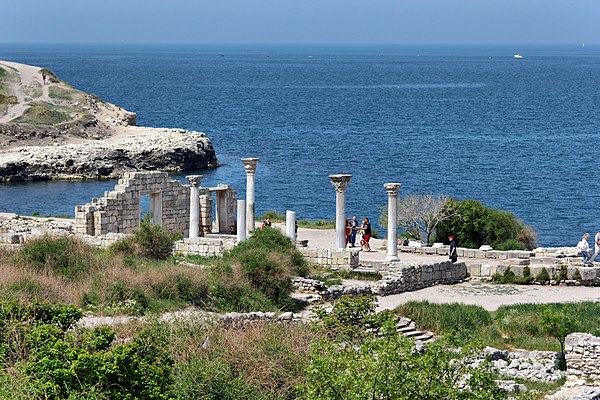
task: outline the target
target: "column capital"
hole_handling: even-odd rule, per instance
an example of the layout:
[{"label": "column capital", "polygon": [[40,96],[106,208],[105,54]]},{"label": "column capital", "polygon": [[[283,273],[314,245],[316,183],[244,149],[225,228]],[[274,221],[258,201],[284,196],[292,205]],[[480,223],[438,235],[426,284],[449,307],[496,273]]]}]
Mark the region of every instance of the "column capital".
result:
[{"label": "column capital", "polygon": [[349,183],[352,176],[353,175],[347,174],[337,174],[333,175],[329,175],[331,182],[334,187],[336,192],[341,193],[345,193],[347,187]]},{"label": "column capital", "polygon": [[399,190],[401,186],[401,183],[384,183],[384,185],[383,185],[388,195],[389,196],[393,196],[397,195]]},{"label": "column capital", "polygon": [[191,186],[197,187],[201,184],[200,183],[204,177],[204,175],[190,175],[185,177],[189,180]]},{"label": "column capital", "polygon": [[242,163],[244,164],[245,170],[247,174],[254,174],[256,171],[256,169],[260,159],[258,158],[241,158]]}]

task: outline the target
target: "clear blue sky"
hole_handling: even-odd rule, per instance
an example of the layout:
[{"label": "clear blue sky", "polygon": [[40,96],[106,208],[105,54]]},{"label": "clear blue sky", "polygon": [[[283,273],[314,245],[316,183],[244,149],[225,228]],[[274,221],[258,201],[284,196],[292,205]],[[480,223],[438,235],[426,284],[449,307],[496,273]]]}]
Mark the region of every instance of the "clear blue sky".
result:
[{"label": "clear blue sky", "polygon": [[55,0],[0,0],[0,42],[73,42],[220,43],[514,43],[600,43],[600,0],[321,0]]}]

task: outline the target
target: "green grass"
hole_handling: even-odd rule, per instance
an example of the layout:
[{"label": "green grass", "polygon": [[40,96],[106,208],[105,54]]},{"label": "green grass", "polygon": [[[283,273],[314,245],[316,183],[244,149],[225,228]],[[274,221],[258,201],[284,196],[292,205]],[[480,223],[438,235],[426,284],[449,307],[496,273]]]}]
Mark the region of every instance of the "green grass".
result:
[{"label": "green grass", "polygon": [[36,300],[76,305],[96,314],[115,315],[119,314],[136,315],[173,310],[194,306],[210,311],[224,312],[277,311],[284,310],[297,311],[302,305],[290,296],[292,276],[308,274],[308,265],[289,239],[276,229],[264,229],[254,233],[249,239],[220,258],[189,257],[185,259],[205,266],[201,268],[179,263],[173,256],[162,260],[150,259],[152,254],[143,251],[137,255],[135,249],[153,248],[156,253],[158,232],[137,233],[144,241],[129,240],[106,250],[91,247],[71,237],[57,237],[46,236],[28,242],[17,251],[0,249],[0,298],[25,301]]},{"label": "green grass", "polygon": [[72,89],[70,90],[59,86],[53,85],[49,87],[49,89],[48,96],[51,98],[61,100],[73,100],[75,92]]},{"label": "green grass", "polygon": [[335,221],[325,220],[316,220],[312,221],[304,220],[300,220],[297,222],[299,227],[313,229],[335,229]]},{"label": "green grass", "polygon": [[62,123],[67,121],[70,119],[68,115],[63,112],[58,110],[57,107],[44,103],[32,103],[31,107],[24,112],[21,116],[12,122],[25,123],[37,125],[53,125]]},{"label": "green grass", "polygon": [[19,101],[17,101],[17,97],[12,95],[5,95],[1,93],[0,94],[0,105],[8,105],[15,104]]},{"label": "green grass", "polygon": [[556,339],[545,336],[540,325],[540,318],[545,308],[549,307],[556,312],[562,312],[576,317],[578,325],[576,331],[588,332],[594,335],[600,335],[600,304],[592,302],[551,304],[542,305],[536,304],[522,304],[502,306],[495,312],[489,312],[478,306],[458,304],[436,304],[425,301],[418,302],[412,301],[398,307],[395,312],[414,320],[419,328],[431,330],[439,334],[450,334],[462,339],[473,339],[494,347],[506,349],[521,348],[531,350],[539,350],[560,351],[559,343]]}]

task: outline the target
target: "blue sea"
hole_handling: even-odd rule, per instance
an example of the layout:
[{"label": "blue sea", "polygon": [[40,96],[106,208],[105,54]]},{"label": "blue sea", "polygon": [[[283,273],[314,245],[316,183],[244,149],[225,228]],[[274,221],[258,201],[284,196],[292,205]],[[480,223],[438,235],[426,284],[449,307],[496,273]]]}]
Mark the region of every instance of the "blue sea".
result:
[{"label": "blue sea", "polygon": [[[256,178],[256,212],[295,210],[301,219],[335,219],[335,193],[327,175],[344,172],[353,175],[347,194],[347,212],[377,220],[382,206],[386,204],[385,182],[402,182],[401,193],[442,193],[461,199],[477,199],[489,206],[510,211],[537,232],[540,246],[575,245],[584,231],[594,232],[600,229],[600,169],[597,144],[600,138],[600,45],[522,46],[449,46],[153,45],[70,45],[0,44],[0,59],[46,67],[76,87],[137,113],[139,126],[176,127],[205,132],[212,140],[222,167],[197,173],[205,174],[204,187],[228,182],[244,198],[245,174],[239,157],[260,157]],[[73,208],[113,188],[115,181],[95,182],[50,182],[0,185],[0,210],[28,214],[73,214]],[[515,60],[515,52],[524,56]]]}]

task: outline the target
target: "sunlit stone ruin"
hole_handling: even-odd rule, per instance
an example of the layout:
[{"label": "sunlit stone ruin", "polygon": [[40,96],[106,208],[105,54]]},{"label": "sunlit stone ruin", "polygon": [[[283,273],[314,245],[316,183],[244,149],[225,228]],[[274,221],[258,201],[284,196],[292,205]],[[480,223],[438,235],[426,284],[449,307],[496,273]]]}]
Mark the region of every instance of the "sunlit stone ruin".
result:
[{"label": "sunlit stone ruin", "polygon": [[[224,184],[209,188],[198,187],[201,176],[190,177],[190,185],[186,185],[176,180],[170,179],[166,172],[127,172],[118,182],[114,189],[84,205],[77,206],[75,210],[75,234],[98,236],[114,233],[130,234],[139,226],[143,216],[142,201],[149,203],[148,212],[151,222],[162,226],[169,231],[180,232],[187,238],[192,230],[196,236],[206,236],[210,234],[236,234],[236,218],[235,220],[237,194],[235,190]],[[190,208],[198,213],[195,226],[190,229]],[[192,190],[195,200],[191,201]]]}]

